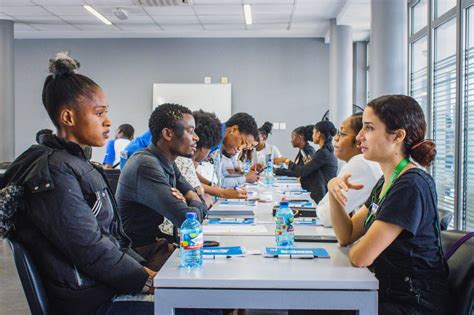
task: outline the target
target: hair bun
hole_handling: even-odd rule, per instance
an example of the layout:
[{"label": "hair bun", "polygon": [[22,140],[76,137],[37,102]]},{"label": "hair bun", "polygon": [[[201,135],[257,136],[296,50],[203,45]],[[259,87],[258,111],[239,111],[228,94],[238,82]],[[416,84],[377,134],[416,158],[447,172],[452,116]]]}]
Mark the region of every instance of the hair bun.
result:
[{"label": "hair bun", "polygon": [[74,74],[76,70],[80,68],[80,63],[76,60],[70,56],[68,51],[67,51],[57,53],[54,59],[50,59],[49,72],[55,76],[67,75]]},{"label": "hair bun", "polygon": [[410,151],[410,155],[415,162],[424,167],[429,167],[434,159],[435,159],[436,153],[436,147],[433,141],[426,139],[419,143],[414,145]]},{"label": "hair bun", "polygon": [[313,141],[312,137],[314,126],[315,125],[308,125],[304,127],[305,129],[305,139],[308,141]]},{"label": "hair bun", "polygon": [[268,134],[271,134],[272,129],[273,125],[272,123],[267,121],[268,122],[266,122],[259,128]]}]

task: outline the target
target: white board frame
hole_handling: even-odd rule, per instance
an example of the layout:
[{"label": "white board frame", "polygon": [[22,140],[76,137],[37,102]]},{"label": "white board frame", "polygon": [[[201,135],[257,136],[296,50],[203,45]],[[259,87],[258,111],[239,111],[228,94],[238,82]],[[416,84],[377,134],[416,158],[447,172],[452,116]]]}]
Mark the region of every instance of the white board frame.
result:
[{"label": "white board frame", "polygon": [[164,103],[175,103],[186,106],[193,111],[201,109],[205,111],[215,113],[219,119],[223,122],[227,121],[231,116],[231,84],[181,84],[159,83],[153,83],[153,110],[158,106]]}]

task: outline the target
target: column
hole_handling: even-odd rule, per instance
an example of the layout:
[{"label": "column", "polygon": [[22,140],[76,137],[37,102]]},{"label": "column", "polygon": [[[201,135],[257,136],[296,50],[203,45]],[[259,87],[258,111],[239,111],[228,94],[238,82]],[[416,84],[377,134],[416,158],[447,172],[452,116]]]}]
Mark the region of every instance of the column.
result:
[{"label": "column", "polygon": [[353,51],[352,32],[352,27],[344,25],[336,25],[336,19],[330,19],[330,47],[329,70],[329,117],[337,129],[343,120],[352,114],[352,83],[353,77],[352,55]]},{"label": "column", "polygon": [[0,162],[6,162],[13,161],[15,152],[14,151],[14,118],[15,120],[14,111],[14,22],[9,20],[0,20]]},{"label": "column", "polygon": [[407,50],[408,44],[408,8],[406,0],[393,0],[387,1],[371,0],[371,26],[370,49],[370,93],[372,99],[382,95],[393,94],[407,94],[407,86],[408,66],[407,62],[408,56]]},{"label": "column", "polygon": [[367,42],[360,41],[353,44],[353,104],[360,106],[362,108],[364,108],[367,102]]}]

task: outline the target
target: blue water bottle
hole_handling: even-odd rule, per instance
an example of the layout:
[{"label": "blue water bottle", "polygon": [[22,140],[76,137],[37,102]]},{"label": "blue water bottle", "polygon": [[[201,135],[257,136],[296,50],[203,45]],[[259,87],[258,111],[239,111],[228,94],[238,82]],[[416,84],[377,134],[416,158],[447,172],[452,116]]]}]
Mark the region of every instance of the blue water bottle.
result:
[{"label": "blue water bottle", "polygon": [[272,155],[269,155],[264,172],[264,185],[267,186],[273,186],[274,177],[273,174],[273,162],[271,156]]},{"label": "blue water bottle", "polygon": [[246,159],[244,162],[244,166],[243,171],[244,176],[248,175],[249,174],[251,169],[251,165],[250,160]]},{"label": "blue water bottle", "polygon": [[289,203],[285,201],[281,201],[278,209],[276,210],[275,217],[276,226],[275,227],[275,235],[276,245],[279,247],[293,247],[294,243],[294,216],[293,212],[289,207]]},{"label": "blue water bottle", "polygon": [[197,218],[196,213],[192,212],[187,212],[186,215],[186,219],[181,226],[180,231],[180,256],[181,266],[183,267],[192,269],[201,266],[203,261],[202,257],[203,239],[203,234],[202,227]]}]

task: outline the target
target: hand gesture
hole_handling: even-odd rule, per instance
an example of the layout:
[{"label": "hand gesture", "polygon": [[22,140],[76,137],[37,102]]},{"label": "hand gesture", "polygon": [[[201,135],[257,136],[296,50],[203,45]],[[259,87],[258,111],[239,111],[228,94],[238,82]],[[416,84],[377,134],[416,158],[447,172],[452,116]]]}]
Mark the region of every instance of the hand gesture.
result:
[{"label": "hand gesture", "polygon": [[351,183],[348,181],[352,174],[345,174],[340,177],[336,177],[330,180],[328,184],[328,191],[331,193],[341,206],[345,207],[347,200],[345,193],[350,189],[359,190],[365,186],[363,184]]}]

